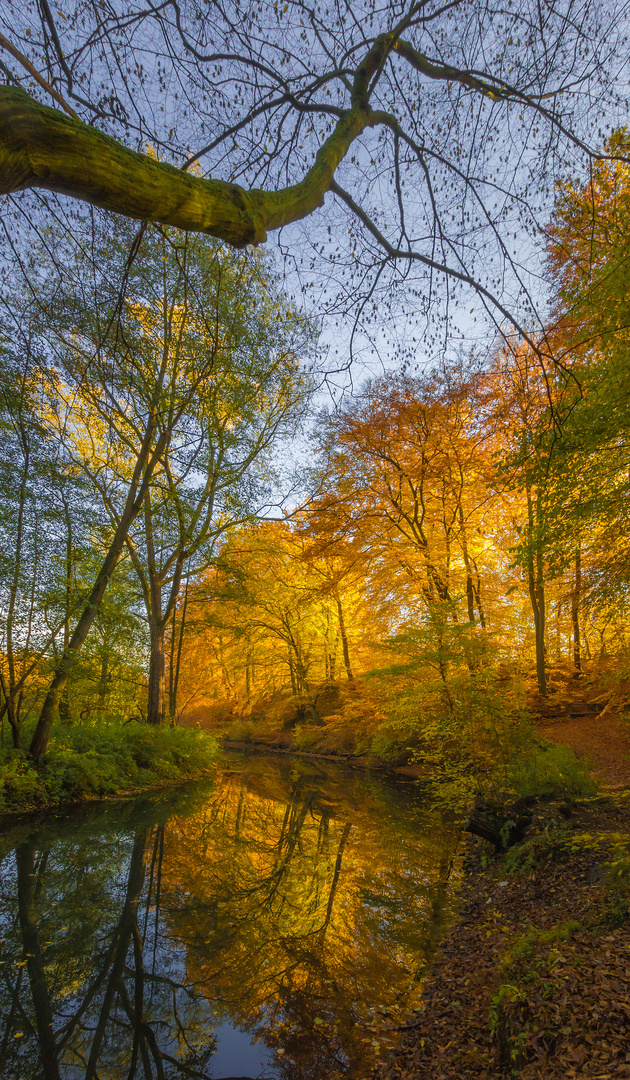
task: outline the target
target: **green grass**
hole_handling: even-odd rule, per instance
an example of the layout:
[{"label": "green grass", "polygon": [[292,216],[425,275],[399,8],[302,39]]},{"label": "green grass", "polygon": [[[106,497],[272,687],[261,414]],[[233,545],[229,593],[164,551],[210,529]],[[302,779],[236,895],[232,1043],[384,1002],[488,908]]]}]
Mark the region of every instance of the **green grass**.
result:
[{"label": "green grass", "polygon": [[212,768],[218,753],[217,741],[206,733],[189,729],[164,727],[154,728],[138,724],[100,723],[58,728],[53,734],[49,751],[39,765],[35,765],[24,750],[6,749],[0,750],[0,813],[24,812],[71,801],[142,790],[156,785],[200,777]]}]

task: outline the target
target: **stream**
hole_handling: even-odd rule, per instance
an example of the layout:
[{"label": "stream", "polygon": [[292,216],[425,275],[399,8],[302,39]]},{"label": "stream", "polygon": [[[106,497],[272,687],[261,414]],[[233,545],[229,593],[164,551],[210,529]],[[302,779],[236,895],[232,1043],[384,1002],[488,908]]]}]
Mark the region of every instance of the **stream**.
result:
[{"label": "stream", "polygon": [[458,836],[426,803],[418,786],[320,760],[231,752],[223,756],[214,779],[140,798],[85,805],[10,826],[0,840],[0,1075],[6,1080],[149,1080],[244,1078],[271,1080],[367,1080],[392,1051],[399,1029],[418,1002],[423,977],[452,913],[452,864]]}]

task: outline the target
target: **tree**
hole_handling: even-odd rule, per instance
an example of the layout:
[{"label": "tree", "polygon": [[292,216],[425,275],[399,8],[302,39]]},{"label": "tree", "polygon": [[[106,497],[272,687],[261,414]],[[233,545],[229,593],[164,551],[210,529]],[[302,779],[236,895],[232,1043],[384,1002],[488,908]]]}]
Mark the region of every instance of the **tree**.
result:
[{"label": "tree", "polygon": [[[207,353],[213,356],[213,376],[199,385],[185,412],[182,434],[166,446],[145,498],[142,514],[126,536],[127,547],[142,588],[151,638],[147,722],[158,725],[165,719],[165,634],[169,623],[174,634],[174,615],[184,573],[188,583],[209,566],[221,536],[260,510],[270,493],[269,474],[273,447],[284,438],[290,438],[310,391],[309,380],[301,368],[301,357],[313,343],[313,325],[301,316],[280,292],[261,258],[231,259],[208,244],[192,243],[197,261],[214,263],[216,311],[212,337],[208,342],[207,308],[213,300],[208,288],[190,301],[185,326],[180,328],[182,354]],[[172,680],[174,690],[169,703],[173,723],[176,705],[176,680]],[[183,611],[179,629],[183,633]]]},{"label": "tree", "polygon": [[[576,176],[559,187],[554,215],[547,232],[549,269],[552,275],[555,310],[554,332],[565,366],[561,402],[562,437],[556,451],[563,469],[580,475],[579,495],[564,511],[566,521],[573,523],[578,534],[574,545],[577,561],[581,534],[598,540],[592,547],[599,550],[600,592],[604,577],[626,583],[630,577],[630,548],[628,544],[628,467],[630,463],[630,425],[627,407],[627,389],[630,378],[630,326],[628,296],[630,286],[628,232],[630,221],[630,168],[620,160],[597,162],[586,180]],[[630,141],[626,128],[618,130],[609,140],[605,149],[612,155],[627,154]],[[575,589],[582,573],[576,560]]]},{"label": "tree", "polygon": [[[68,645],[71,623],[81,602],[82,567],[94,551],[94,541],[104,521],[83,478],[60,447],[49,407],[54,380],[42,343],[37,311],[31,302],[21,302],[14,296],[4,302],[4,333],[0,348],[0,426],[2,433],[3,454],[0,469],[0,595],[2,599],[2,662],[0,666],[0,686],[2,690],[2,716],[7,715],[15,747],[19,745],[22,722],[35,705],[52,662],[58,658],[57,642]],[[68,719],[67,697],[61,700]]]},{"label": "tree", "polygon": [[[343,1],[311,7],[302,0],[274,5],[245,0],[232,10],[194,0],[184,6],[171,2],[130,13],[116,0],[105,9],[65,2],[54,13],[49,4],[11,0],[5,6],[2,37],[7,85],[0,90],[0,177],[4,193],[29,188],[59,192],[131,217],[207,232],[236,246],[262,242],[268,233],[310,216],[333,193],[336,209],[308,231],[313,268],[330,243],[328,261],[338,270],[337,309],[362,311],[364,317],[399,311],[400,286],[406,284],[406,298],[424,318],[435,296],[434,275],[446,275],[452,289],[476,289],[480,311],[489,305],[500,321],[510,317],[525,335],[532,318],[527,276],[513,241],[518,232],[533,231],[559,156],[589,157],[588,143],[616,98],[624,60],[624,2],[605,6],[589,0],[514,0],[508,5],[457,0],[445,6],[422,0],[408,4]],[[189,175],[193,162],[202,162],[206,176]],[[163,161],[142,151],[152,145]],[[26,78],[31,94],[16,84]]]},{"label": "tree", "polygon": [[475,378],[461,373],[461,377],[427,376],[421,379],[399,374],[366,384],[356,403],[328,418],[324,428],[323,486],[330,492],[313,510],[335,516],[348,534],[361,536],[363,549],[369,551],[373,566],[382,563],[386,574],[410,581],[412,591],[430,613],[441,607],[448,618],[458,622],[460,596],[465,595],[468,622],[485,624],[479,568],[475,557],[473,532],[482,519],[488,499],[487,480],[490,469],[483,450],[484,437],[474,421]]},{"label": "tree", "polygon": [[[237,300],[221,273],[221,253],[202,239],[195,241],[179,233],[173,241],[164,230],[143,229],[136,239],[137,259],[128,261],[124,250],[130,228],[121,222],[117,230],[93,231],[90,241],[64,271],[61,284],[55,278],[47,290],[42,283],[40,301],[48,350],[54,354],[56,393],[50,407],[56,419],[57,433],[70,459],[87,474],[113,518],[113,534],[80,616],[68,640],[47,693],[30,748],[35,759],[45,753],[50,731],[77,655],[83,647],[108,584],[125,546],[130,528],[146,502],[155,470],[164,468],[165,459],[176,472],[178,454],[183,472],[192,480],[195,452],[202,449],[209,432],[199,420],[221,379],[218,362],[234,347],[235,353],[244,347],[244,330],[236,334],[236,327],[250,327],[249,348],[260,348],[261,314],[271,317],[267,306],[260,302],[257,319],[245,293]],[[298,381],[293,360],[281,367],[282,348],[279,344],[278,357],[265,376],[270,416],[282,398],[282,379]],[[256,281],[256,273],[247,270],[252,259],[233,256],[233,274]],[[280,313],[276,296],[270,294],[277,339]],[[238,365],[235,361],[223,385],[238,384]],[[273,349],[271,332],[265,357],[269,360]],[[183,531],[190,526],[184,513]]]}]

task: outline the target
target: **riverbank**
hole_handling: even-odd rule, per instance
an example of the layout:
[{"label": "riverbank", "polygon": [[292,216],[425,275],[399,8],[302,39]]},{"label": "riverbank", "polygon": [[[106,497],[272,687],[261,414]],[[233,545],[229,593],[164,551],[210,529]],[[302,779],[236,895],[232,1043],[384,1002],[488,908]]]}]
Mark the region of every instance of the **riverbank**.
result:
[{"label": "riverbank", "polygon": [[13,816],[75,803],[113,797],[133,796],[209,775],[216,761],[219,750],[217,740],[205,732],[169,727],[153,728],[141,723],[95,724],[83,723],[59,728],[54,732],[49,751],[37,765],[24,750],[4,747],[0,752],[0,816]]},{"label": "riverbank", "polygon": [[246,753],[263,754],[274,754],[333,762],[354,769],[366,769],[390,774],[399,779],[420,782],[429,782],[433,779],[430,769],[420,762],[399,765],[380,759],[372,755],[363,755],[347,753],[327,753],[314,750],[304,751],[283,748],[271,743],[247,741],[243,742],[226,738],[219,738],[219,745],[227,750],[238,750]]},{"label": "riverbank", "polygon": [[523,1080],[572,1080],[579,1077],[605,1078],[630,1077],[630,1049],[627,1037],[630,1023],[630,790],[575,802],[537,805],[528,840],[497,858],[487,842],[468,840],[460,918],[436,959],[421,1009],[411,1020],[392,1059],[377,1073],[379,1080],[489,1080],[501,1077],[519,1077]]}]

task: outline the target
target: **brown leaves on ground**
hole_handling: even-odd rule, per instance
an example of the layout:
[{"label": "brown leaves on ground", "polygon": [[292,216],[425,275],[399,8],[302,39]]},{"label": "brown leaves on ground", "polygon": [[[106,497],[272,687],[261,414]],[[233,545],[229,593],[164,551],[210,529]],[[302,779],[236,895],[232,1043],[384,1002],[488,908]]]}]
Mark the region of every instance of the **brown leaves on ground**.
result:
[{"label": "brown leaves on ground", "polygon": [[630,679],[624,678],[617,672],[608,672],[601,664],[598,671],[595,666],[581,678],[568,668],[558,665],[550,671],[550,685],[547,699],[539,698],[532,690],[530,708],[537,717],[537,732],[550,741],[569,746],[578,756],[591,762],[594,773],[599,775],[604,785],[616,788],[630,786],[630,725],[626,717],[630,710]]},{"label": "brown leaves on ground", "polygon": [[519,1077],[523,1080],[562,1080],[630,1077],[630,923],[623,910],[629,899],[626,877],[614,884],[618,865],[627,875],[628,799],[620,798],[577,810],[567,827],[561,820],[537,819],[538,834],[515,853],[483,869],[481,854],[487,846],[474,842],[467,862],[461,917],[435,964],[422,1011],[416,1015],[389,1062],[378,1075],[380,1080],[486,1080],[501,1077]]}]

